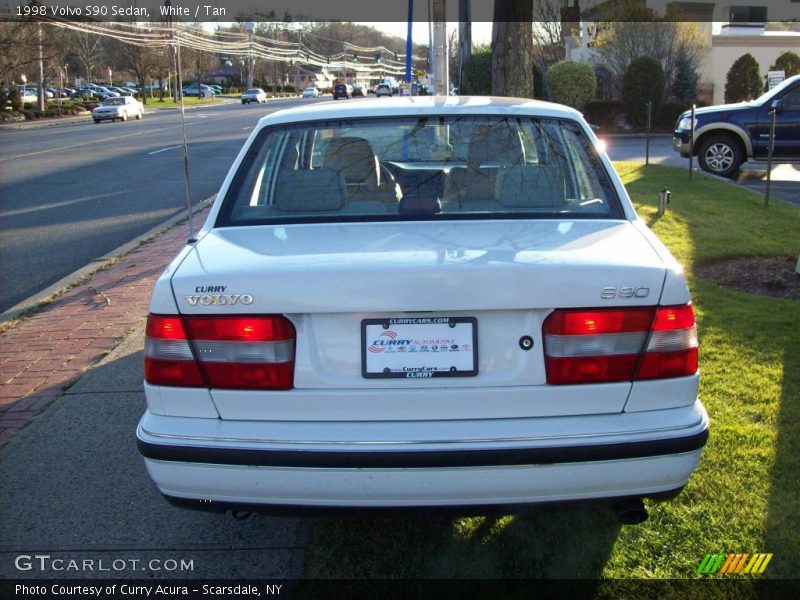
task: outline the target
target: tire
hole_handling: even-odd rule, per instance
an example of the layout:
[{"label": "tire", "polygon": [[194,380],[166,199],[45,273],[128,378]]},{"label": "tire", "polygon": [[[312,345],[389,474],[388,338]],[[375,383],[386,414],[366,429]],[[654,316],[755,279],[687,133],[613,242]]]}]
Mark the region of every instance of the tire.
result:
[{"label": "tire", "polygon": [[94,123],[97,124],[98,124],[102,121],[99,119],[94,119]]},{"label": "tire", "polygon": [[137,115],[136,118],[137,120],[141,120],[143,117],[143,112],[144,111],[140,110]]},{"label": "tire", "polygon": [[128,120],[128,116],[127,111],[124,111],[122,115],[121,119],[123,122]]},{"label": "tire", "polygon": [[247,102],[243,100],[241,103],[243,105],[247,104]]},{"label": "tire", "polygon": [[742,146],[738,139],[726,134],[711,134],[703,140],[698,149],[698,163],[704,171],[723,177],[732,178],[745,160]]}]

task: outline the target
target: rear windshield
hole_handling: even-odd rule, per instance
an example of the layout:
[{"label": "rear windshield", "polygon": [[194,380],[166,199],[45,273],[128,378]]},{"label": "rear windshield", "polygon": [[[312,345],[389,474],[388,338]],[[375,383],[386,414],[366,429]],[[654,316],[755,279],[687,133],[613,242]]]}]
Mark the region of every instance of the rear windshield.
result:
[{"label": "rear windshield", "polygon": [[336,120],[264,128],[250,147],[227,192],[216,226],[325,221],[518,218],[624,218],[622,208],[606,171],[591,142],[577,122],[565,119],[473,116]]}]

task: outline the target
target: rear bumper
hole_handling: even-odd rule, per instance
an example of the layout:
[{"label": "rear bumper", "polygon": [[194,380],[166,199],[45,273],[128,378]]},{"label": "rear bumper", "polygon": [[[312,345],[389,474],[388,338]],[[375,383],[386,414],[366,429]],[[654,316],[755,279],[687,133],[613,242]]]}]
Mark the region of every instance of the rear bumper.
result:
[{"label": "rear bumper", "polygon": [[[395,439],[380,438],[370,424],[335,423],[325,435],[317,429],[314,441],[299,441],[305,424],[247,423],[214,419],[193,419],[145,414],[137,430],[137,441],[149,472],[162,493],[170,498],[236,505],[262,505],[308,507],[420,507],[508,505],[654,495],[683,487],[695,468],[708,435],[708,417],[699,401],[692,406],[643,413],[560,418],[510,420],[507,435],[478,439],[473,436],[477,423],[450,422],[440,427],[449,439],[408,439],[407,434],[415,430],[413,423],[399,423],[394,426]],[[297,426],[295,441],[288,438],[293,426]],[[452,435],[459,427],[463,423],[461,439]],[[260,440],[254,434],[255,426],[261,429]],[[359,440],[346,440],[355,433],[359,433]]]}]

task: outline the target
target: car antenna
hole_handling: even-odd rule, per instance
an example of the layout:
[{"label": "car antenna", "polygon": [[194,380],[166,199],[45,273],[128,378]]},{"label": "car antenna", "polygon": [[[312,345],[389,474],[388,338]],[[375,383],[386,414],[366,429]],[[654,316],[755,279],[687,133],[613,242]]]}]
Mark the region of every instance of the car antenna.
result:
[{"label": "car antenna", "polygon": [[174,53],[176,65],[176,85],[180,100],[180,105],[182,132],[182,144],[183,152],[185,193],[186,197],[188,219],[189,237],[186,243],[191,244],[197,241],[194,233],[193,218],[190,189],[189,169],[188,148],[186,135],[185,112],[184,96],[182,88],[181,57],[180,49],[179,30],[175,28],[170,18],[170,33],[174,40]]}]

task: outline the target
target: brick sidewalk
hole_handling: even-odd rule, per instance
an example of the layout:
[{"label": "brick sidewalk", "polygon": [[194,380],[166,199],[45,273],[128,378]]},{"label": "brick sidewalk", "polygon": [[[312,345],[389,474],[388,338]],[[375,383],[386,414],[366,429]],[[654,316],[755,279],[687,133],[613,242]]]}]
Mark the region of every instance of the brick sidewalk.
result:
[{"label": "brick sidewalk", "polygon": [[[15,434],[29,423],[125,337],[134,325],[146,317],[151,294],[155,281],[185,243],[188,235],[185,223],[180,223],[126,254],[114,265],[93,275],[89,280],[71,289],[30,316],[22,318],[14,327],[0,335],[0,447],[4,446]],[[207,208],[193,216],[198,226],[204,220]]]}]

